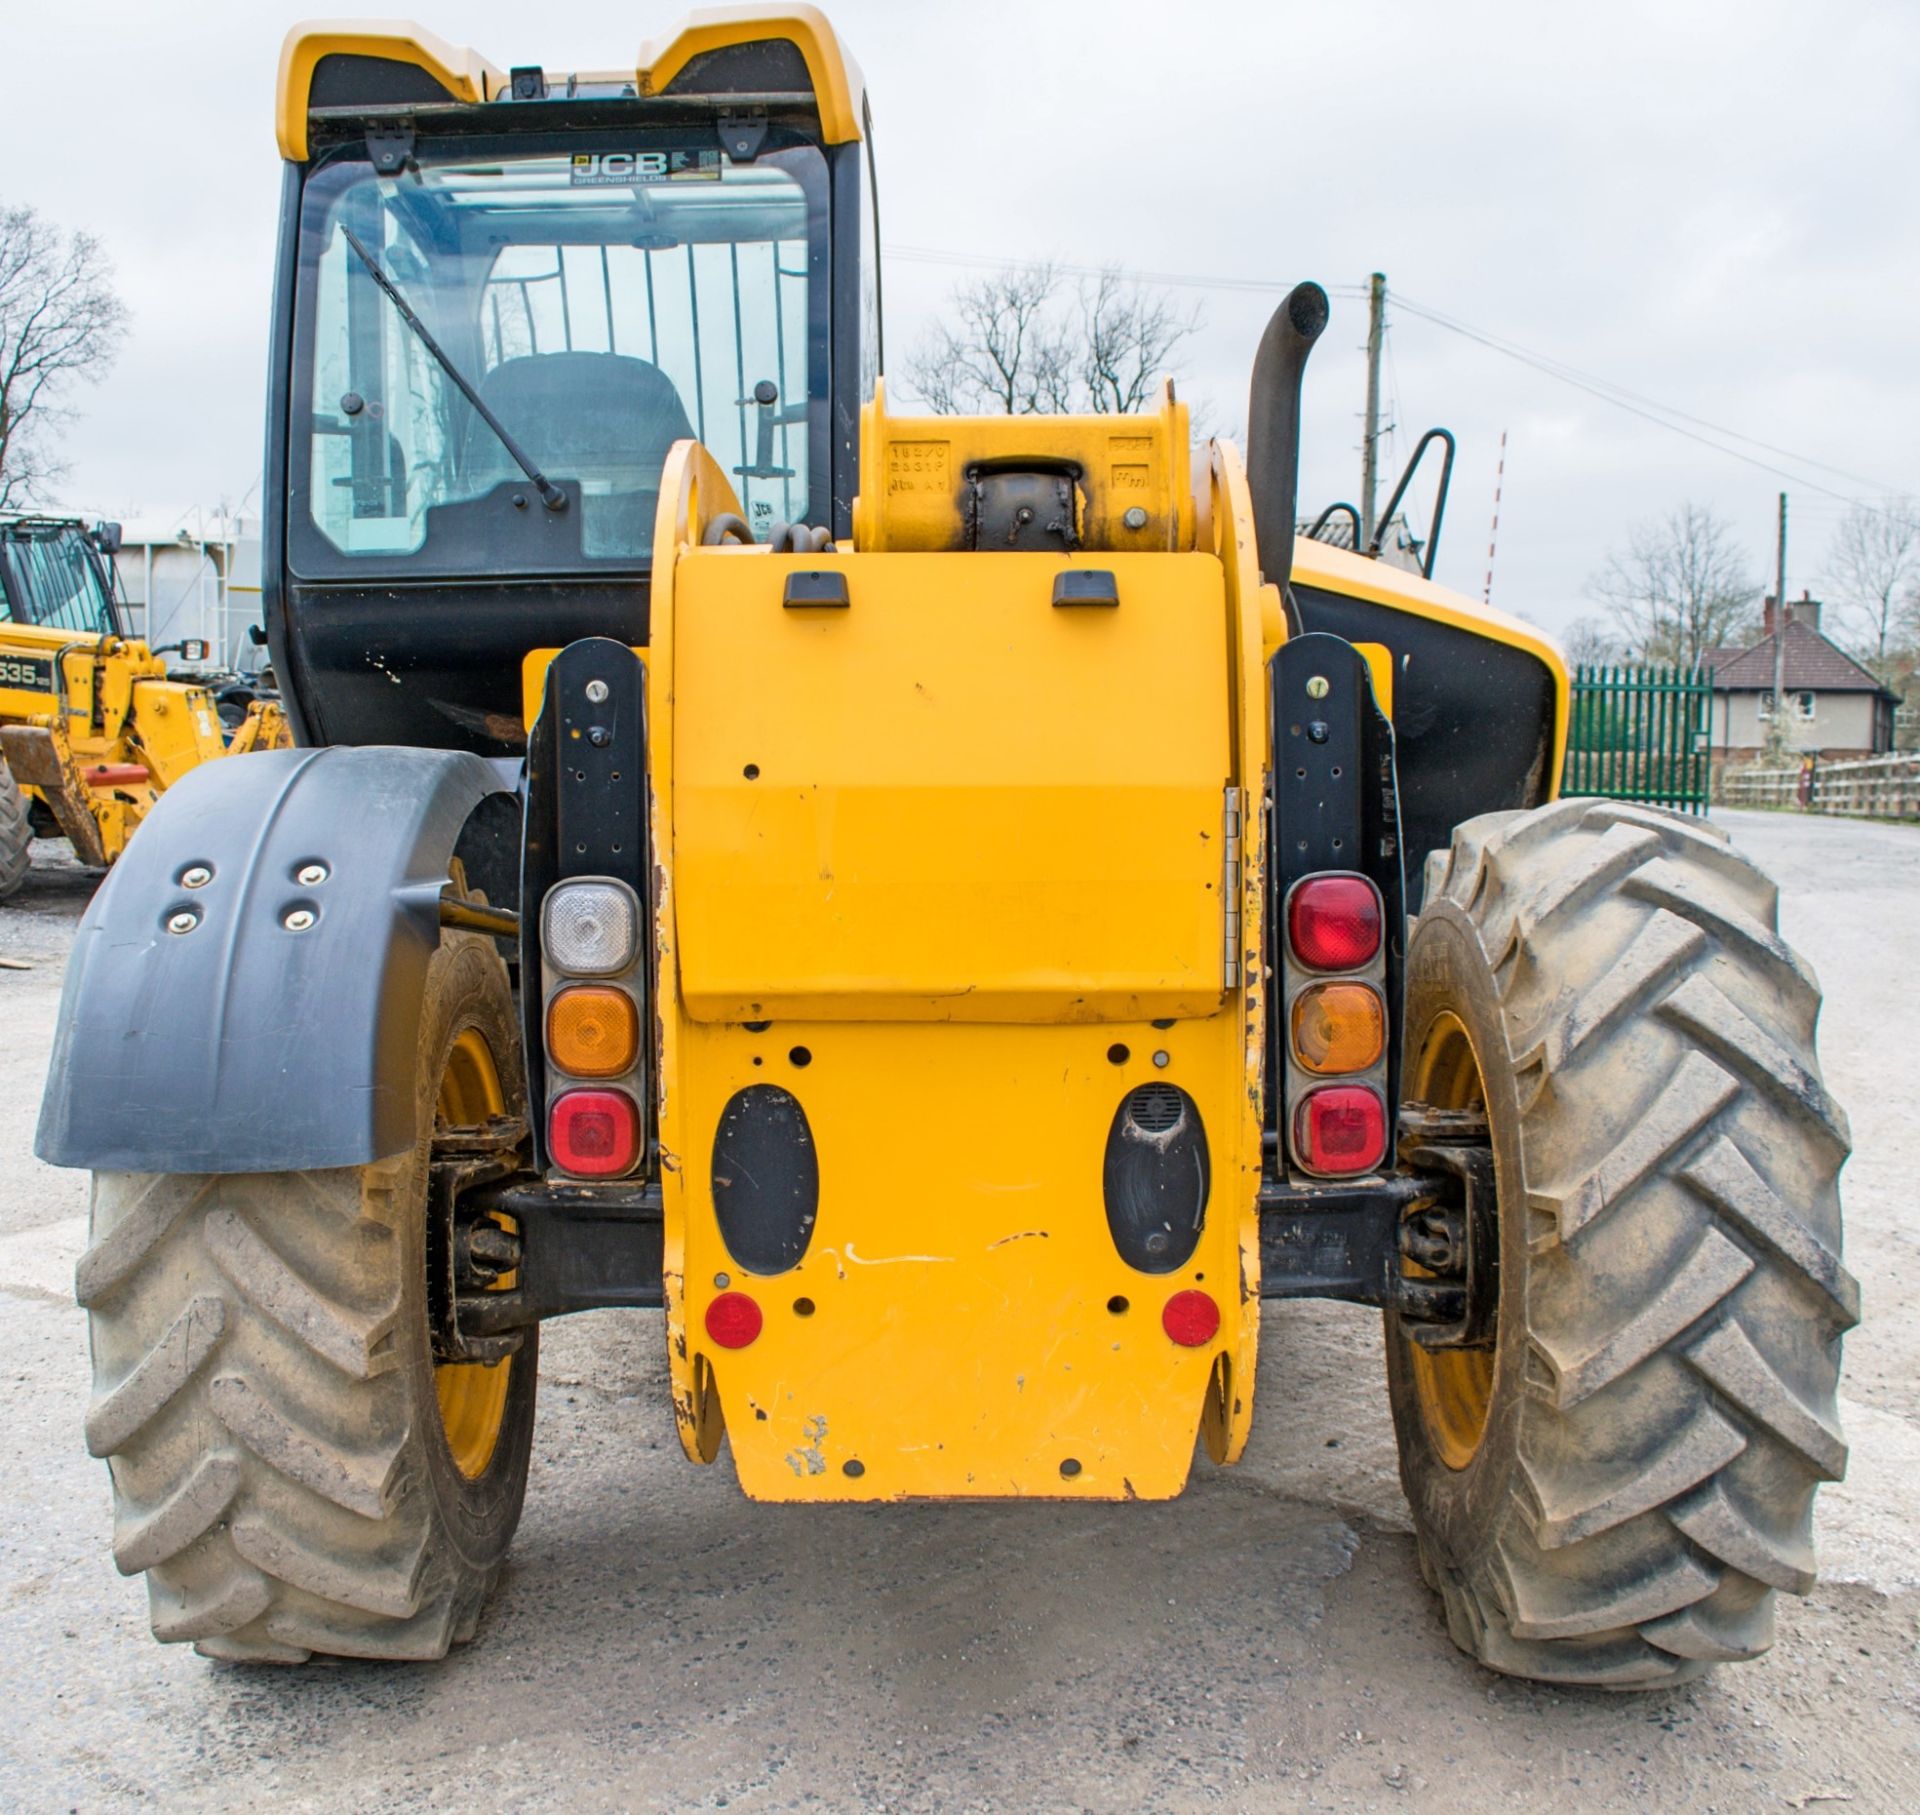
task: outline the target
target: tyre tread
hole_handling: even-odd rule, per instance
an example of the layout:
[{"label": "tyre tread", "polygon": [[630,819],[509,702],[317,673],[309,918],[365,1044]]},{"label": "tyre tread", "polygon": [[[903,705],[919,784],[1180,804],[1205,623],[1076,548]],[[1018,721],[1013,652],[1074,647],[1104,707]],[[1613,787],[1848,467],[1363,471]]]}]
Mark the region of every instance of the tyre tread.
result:
[{"label": "tyre tread", "polygon": [[[538,1348],[529,1343],[513,1444],[478,1498],[456,1502],[465,1525],[456,1537],[447,1477],[460,1489],[452,1460],[436,1449],[439,1413],[421,1319],[424,1282],[404,1301],[396,1266],[419,1247],[425,1136],[412,1152],[362,1167],[297,1174],[190,1176],[95,1174],[92,1239],[75,1272],[76,1294],[90,1312],[96,1387],[86,1430],[114,1476],[116,1563],[125,1574],[146,1573],[154,1634],[225,1662],[295,1664],[316,1653],[374,1658],[432,1659],[472,1634],[520,1509]],[[498,1050],[512,1039],[513,1014],[505,969],[488,941],[449,940],[434,959],[424,1020],[483,1017]]]},{"label": "tyre tread", "polygon": [[0,757],[0,901],[10,897],[24,884],[30,867],[32,830],[25,798],[4,759]]},{"label": "tyre tread", "polygon": [[[1776,1593],[1812,1587],[1811,1501],[1818,1481],[1840,1479],[1847,1458],[1836,1403],[1839,1339],[1859,1318],[1859,1288],[1840,1260],[1836,1176],[1848,1149],[1847,1119],[1821,1083],[1811,1041],[1820,1002],[1814,973],[1777,935],[1777,890],[1716,829],[1631,803],[1564,800],[1530,812],[1484,816],[1459,826],[1449,852],[1429,859],[1427,914],[1447,917],[1477,945],[1511,1056],[1529,1237],[1528,1342],[1512,1492],[1483,1535],[1451,1555],[1431,1528],[1420,1539],[1456,1642],[1491,1668],[1550,1682],[1636,1687],[1686,1680],[1711,1665],[1759,1656],[1772,1642]],[[1395,1399],[1405,1445],[1412,1404]]]}]

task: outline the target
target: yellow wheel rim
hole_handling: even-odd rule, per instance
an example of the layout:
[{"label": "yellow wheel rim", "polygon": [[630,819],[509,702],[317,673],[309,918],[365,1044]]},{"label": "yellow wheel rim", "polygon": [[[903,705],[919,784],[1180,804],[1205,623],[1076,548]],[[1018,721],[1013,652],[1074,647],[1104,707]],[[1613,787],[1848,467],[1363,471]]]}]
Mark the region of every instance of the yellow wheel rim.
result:
[{"label": "yellow wheel rim", "polygon": [[[435,1384],[444,1433],[453,1460],[464,1476],[476,1479],[486,1471],[496,1448],[503,1423],[513,1359],[496,1363],[438,1364],[435,1368]],[[456,1037],[441,1081],[436,1108],[436,1122],[445,1126],[472,1125],[506,1112],[505,1097],[491,1052],[478,1028],[466,1028]],[[500,1282],[503,1288],[512,1282],[509,1275]]]},{"label": "yellow wheel rim", "polygon": [[[1403,1336],[1417,1400],[1431,1442],[1446,1467],[1463,1470],[1477,1453],[1485,1432],[1492,1396],[1495,1355],[1494,1349],[1431,1352]],[[1414,1069],[1409,1097],[1438,1109],[1486,1108],[1485,1088],[1478,1060],[1464,1025],[1450,1013],[1441,1014],[1430,1029]]]}]

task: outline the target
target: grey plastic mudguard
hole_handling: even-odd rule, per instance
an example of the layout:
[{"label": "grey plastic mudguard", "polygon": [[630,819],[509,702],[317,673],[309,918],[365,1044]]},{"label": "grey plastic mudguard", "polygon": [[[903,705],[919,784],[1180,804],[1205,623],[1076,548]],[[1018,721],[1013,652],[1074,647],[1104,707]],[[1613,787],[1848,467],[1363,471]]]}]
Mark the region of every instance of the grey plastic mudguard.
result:
[{"label": "grey plastic mudguard", "polygon": [[[472,753],[367,746],[258,752],[201,766],[164,793],[84,913],[70,960],[36,1142],[38,1156],[54,1165],[164,1173],[296,1171],[362,1164],[403,1150],[416,1138],[414,1068],[426,969],[440,938],[438,902],[463,824],[484,797],[504,790],[498,770]],[[196,867],[212,871],[202,887],[182,882]],[[169,931],[169,921],[196,914],[191,931]],[[326,878],[303,884],[297,875],[318,865]]]}]

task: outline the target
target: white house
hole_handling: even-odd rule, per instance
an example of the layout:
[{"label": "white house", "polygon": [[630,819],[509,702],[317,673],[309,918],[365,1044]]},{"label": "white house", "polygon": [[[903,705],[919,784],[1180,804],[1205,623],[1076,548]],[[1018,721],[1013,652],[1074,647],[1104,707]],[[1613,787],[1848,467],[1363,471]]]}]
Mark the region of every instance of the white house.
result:
[{"label": "white house", "polygon": [[[1821,602],[1805,597],[1789,603],[1785,639],[1786,748],[1794,753],[1813,752],[1832,758],[1880,754],[1892,749],[1897,696],[1820,631]],[[1715,762],[1748,760],[1768,746],[1773,725],[1775,670],[1775,600],[1766,599],[1762,640],[1746,648],[1725,647],[1707,650],[1702,658],[1712,675],[1711,748]]]}]

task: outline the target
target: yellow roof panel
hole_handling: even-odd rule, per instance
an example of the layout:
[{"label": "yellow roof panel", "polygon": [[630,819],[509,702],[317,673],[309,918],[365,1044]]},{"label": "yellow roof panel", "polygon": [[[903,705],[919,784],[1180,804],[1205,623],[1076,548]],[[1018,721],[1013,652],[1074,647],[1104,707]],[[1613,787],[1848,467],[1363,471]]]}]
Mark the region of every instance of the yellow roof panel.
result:
[{"label": "yellow roof panel", "polygon": [[[632,77],[642,98],[663,94],[701,54],[767,39],[792,42],[805,61],[828,144],[855,141],[862,137],[863,85],[857,65],[846,54],[826,17],[812,5],[792,5],[771,9],[748,6],[701,9],[690,14],[663,37],[643,44]],[[507,74],[469,47],[451,45],[420,26],[405,21],[349,20],[295,25],[284,42],[277,81],[277,137],[282,157],[303,162],[308,155],[307,118],[314,74],[323,57],[345,55],[383,59],[424,70],[457,102],[490,102],[507,88]]]}]

